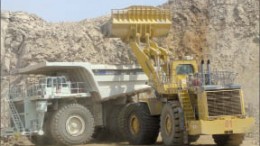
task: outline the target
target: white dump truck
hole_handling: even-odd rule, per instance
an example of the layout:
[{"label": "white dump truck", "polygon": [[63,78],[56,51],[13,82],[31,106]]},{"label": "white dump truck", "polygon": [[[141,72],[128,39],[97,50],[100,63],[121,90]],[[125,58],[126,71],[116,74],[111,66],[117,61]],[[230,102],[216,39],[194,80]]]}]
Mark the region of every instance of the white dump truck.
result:
[{"label": "white dump truck", "polygon": [[110,65],[95,65],[84,62],[46,62],[34,65],[19,70],[17,74],[25,75],[29,77],[33,77],[35,81],[27,82],[22,85],[15,85],[10,88],[9,98],[5,99],[10,109],[10,128],[1,129],[1,137],[11,135],[17,132],[31,137],[32,142],[39,144],[43,144],[56,142],[65,145],[69,145],[80,144],[88,142],[94,137],[99,137],[103,133],[109,133],[109,135],[116,135],[117,138],[120,138],[120,111],[122,111],[122,107],[141,98],[140,96],[152,96],[151,88],[147,83],[147,77],[138,66]]}]

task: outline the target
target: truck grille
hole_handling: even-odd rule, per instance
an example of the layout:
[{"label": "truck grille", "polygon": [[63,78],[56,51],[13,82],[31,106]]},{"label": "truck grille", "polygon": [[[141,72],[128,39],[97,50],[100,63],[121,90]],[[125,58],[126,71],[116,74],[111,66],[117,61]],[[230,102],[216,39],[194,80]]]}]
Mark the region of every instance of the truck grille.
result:
[{"label": "truck grille", "polygon": [[208,110],[209,116],[213,116],[228,115],[238,115],[242,114],[241,111],[240,92],[239,90],[235,90],[231,91],[225,91],[209,92],[205,93],[207,94]]}]

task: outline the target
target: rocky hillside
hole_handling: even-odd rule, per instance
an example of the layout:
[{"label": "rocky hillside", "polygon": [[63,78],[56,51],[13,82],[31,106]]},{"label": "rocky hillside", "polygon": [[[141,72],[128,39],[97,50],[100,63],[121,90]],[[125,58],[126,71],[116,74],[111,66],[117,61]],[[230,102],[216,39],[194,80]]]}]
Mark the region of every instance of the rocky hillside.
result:
[{"label": "rocky hillside", "polygon": [[80,22],[70,23],[49,23],[34,15],[22,12],[2,12],[2,37],[3,47],[2,51],[3,71],[4,75],[10,70],[26,66],[37,62],[48,61],[86,61],[94,63],[110,63],[125,64],[130,62],[129,53],[126,47],[119,40],[113,39],[104,39],[100,31],[100,25],[109,17],[104,17],[93,20],[85,20]]},{"label": "rocky hillside", "polygon": [[238,73],[237,82],[242,84],[247,103],[251,102],[258,105],[259,101],[259,21],[259,0],[215,0],[181,0],[183,1],[172,0],[171,3],[162,5],[162,7],[171,8],[173,15],[173,26],[169,36],[164,40],[162,44],[167,44],[177,56],[193,54],[199,58],[205,56],[210,58],[214,68],[217,70],[228,70]]},{"label": "rocky hillside", "polygon": [[[192,55],[198,59],[204,56],[211,58],[213,67],[219,70],[227,69],[239,73],[237,81],[243,86],[246,103],[252,103],[258,106],[259,96],[259,0],[171,0],[168,4],[164,4],[159,7],[171,8],[173,25],[168,37],[158,39],[161,45],[170,49],[177,59],[184,55]],[[109,16],[88,20],[83,20],[79,22],[73,22],[51,23],[44,20],[35,15],[24,12],[15,12],[1,11],[1,76],[1,95],[4,96],[8,88],[8,74],[13,72],[17,69],[39,62],[46,61],[87,61],[93,63],[120,64],[134,64],[135,60],[128,47],[118,39],[112,39],[104,38],[100,31],[100,26],[109,19]]]}]

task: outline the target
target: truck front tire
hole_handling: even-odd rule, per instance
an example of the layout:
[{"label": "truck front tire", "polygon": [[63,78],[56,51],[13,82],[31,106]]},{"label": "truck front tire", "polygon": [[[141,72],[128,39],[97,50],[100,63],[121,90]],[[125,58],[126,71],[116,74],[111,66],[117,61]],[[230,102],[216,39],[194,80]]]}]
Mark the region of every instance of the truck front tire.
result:
[{"label": "truck front tire", "polygon": [[83,144],[91,140],[92,136],[94,132],[94,120],[93,116],[89,110],[85,107],[83,105],[77,104],[67,104],[56,111],[51,118],[50,129],[51,134],[54,139],[58,143],[65,145],[72,145]]},{"label": "truck front tire", "polygon": [[154,144],[156,141],[158,136],[159,130],[159,117],[157,116],[151,116],[147,104],[143,103],[129,103],[131,104],[127,106],[125,110],[124,119],[125,119],[123,124],[124,124],[125,129],[122,129],[125,131],[126,135],[126,139],[128,140],[130,144],[137,145],[150,144]]}]

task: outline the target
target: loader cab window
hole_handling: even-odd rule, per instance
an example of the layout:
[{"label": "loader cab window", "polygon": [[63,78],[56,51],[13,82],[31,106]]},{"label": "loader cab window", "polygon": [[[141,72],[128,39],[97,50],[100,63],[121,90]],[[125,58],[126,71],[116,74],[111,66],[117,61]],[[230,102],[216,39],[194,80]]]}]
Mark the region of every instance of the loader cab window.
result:
[{"label": "loader cab window", "polygon": [[181,64],[176,67],[176,71],[177,75],[184,75],[193,74],[194,73],[194,69],[192,65],[190,64]]}]

